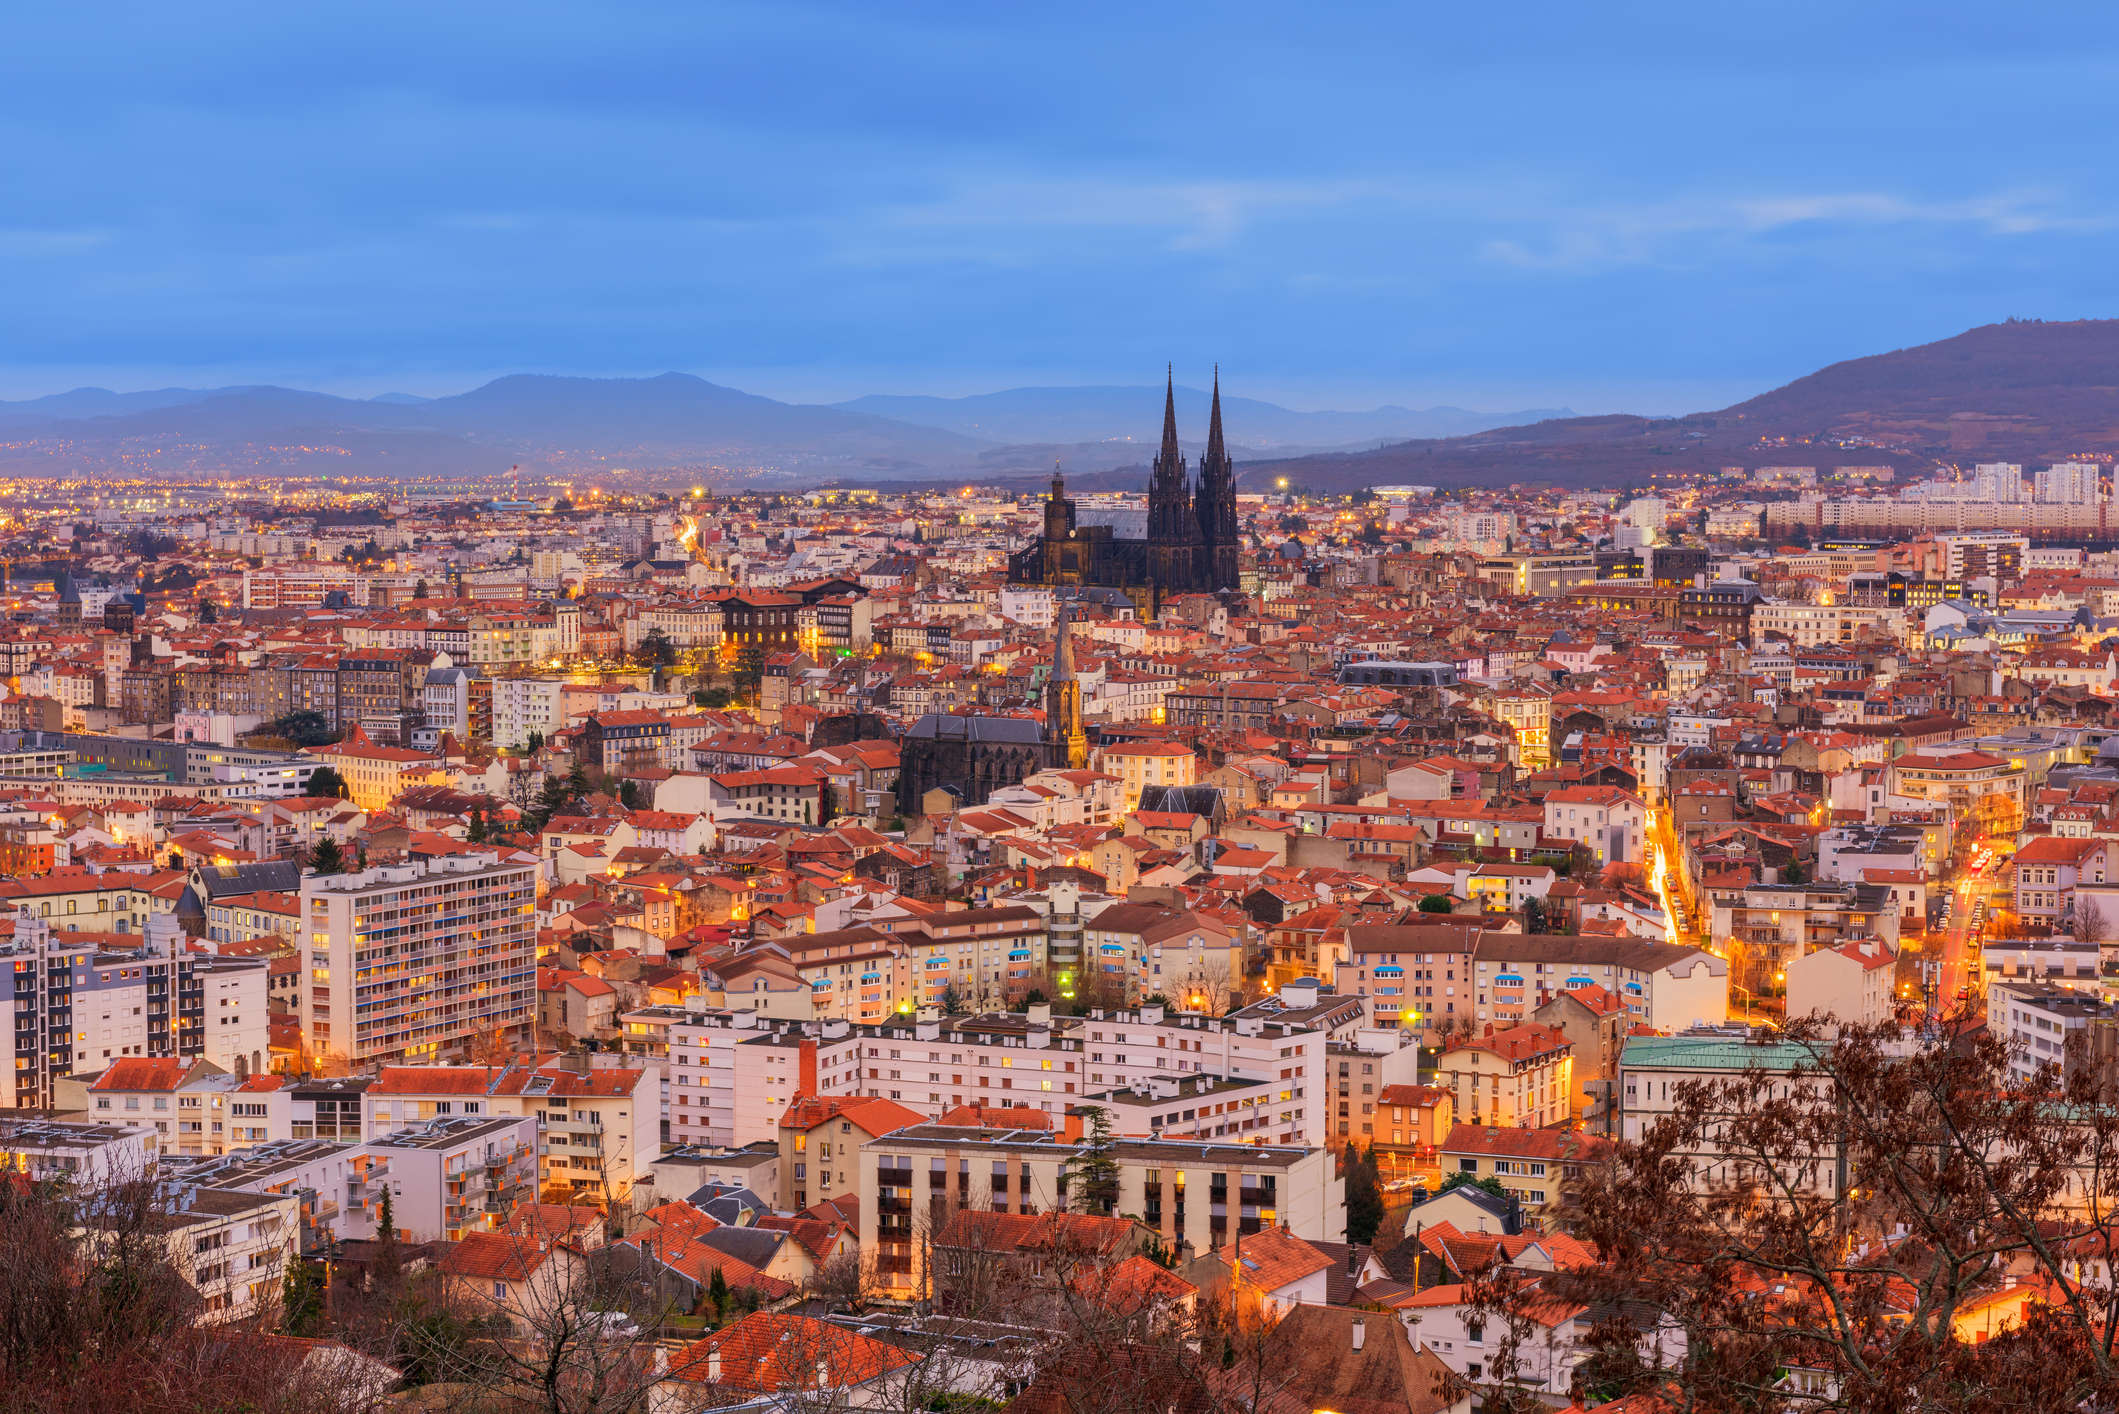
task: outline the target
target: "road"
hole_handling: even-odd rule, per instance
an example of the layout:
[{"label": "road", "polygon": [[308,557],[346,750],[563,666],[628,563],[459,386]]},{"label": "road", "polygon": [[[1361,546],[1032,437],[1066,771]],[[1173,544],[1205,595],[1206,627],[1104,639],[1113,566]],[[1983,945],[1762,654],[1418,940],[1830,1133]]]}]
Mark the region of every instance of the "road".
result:
[{"label": "road", "polygon": [[1691,925],[1693,916],[1690,881],[1684,874],[1671,817],[1668,809],[1651,809],[1649,818],[1648,880],[1668,919],[1667,937],[1670,942],[1712,948],[1709,942],[1695,933]]},{"label": "road", "polygon": [[2007,866],[2004,860],[1986,854],[1983,869],[1962,872],[1953,887],[1950,922],[1942,937],[1935,1005],[1944,1014],[1958,1006],[1959,989],[1970,988],[1965,1004],[1976,1011],[1984,1008],[1984,975],[1980,942],[1985,920],[1983,915],[1975,926],[1976,905],[1988,900]]}]

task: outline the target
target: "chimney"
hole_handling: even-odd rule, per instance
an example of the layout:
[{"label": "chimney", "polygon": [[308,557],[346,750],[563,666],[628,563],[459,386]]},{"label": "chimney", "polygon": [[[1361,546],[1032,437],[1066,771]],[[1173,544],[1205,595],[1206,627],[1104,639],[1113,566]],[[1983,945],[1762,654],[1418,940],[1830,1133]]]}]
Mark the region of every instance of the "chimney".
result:
[{"label": "chimney", "polygon": [[1364,1349],[1366,1332],[1365,1327],[1365,1318],[1355,1317],[1351,1324],[1351,1347],[1354,1353],[1359,1353]]},{"label": "chimney", "polygon": [[716,1347],[708,1352],[707,1365],[707,1377],[709,1382],[719,1382],[721,1375],[721,1351]]}]

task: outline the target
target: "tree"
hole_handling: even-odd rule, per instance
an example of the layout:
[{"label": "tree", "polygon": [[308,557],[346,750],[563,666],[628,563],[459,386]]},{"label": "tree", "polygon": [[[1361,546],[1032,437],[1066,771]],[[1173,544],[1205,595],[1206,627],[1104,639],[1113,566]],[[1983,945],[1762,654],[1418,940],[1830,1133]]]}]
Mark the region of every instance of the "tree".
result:
[{"label": "tree", "polygon": [[1438,1193],[1445,1192],[1464,1186],[1472,1186],[1504,1200],[1510,1197],[1498,1178],[1493,1176],[1475,1177],[1466,1173],[1459,1172],[1448,1175],[1439,1186]]},{"label": "tree", "polygon": [[[0,1409],[9,1414],[100,1414],[113,1410],[203,1411],[242,1409],[264,1414],[350,1414],[367,1401],[290,1372],[284,1361],[266,1357],[262,1343],[215,1322],[178,1266],[169,1193],[150,1173],[121,1173],[96,1186],[12,1174],[0,1188]],[[8,1145],[13,1125],[0,1121],[0,1148]]]},{"label": "tree", "polygon": [[712,1309],[712,1318],[716,1324],[726,1318],[731,1297],[729,1285],[724,1271],[717,1265],[713,1271],[705,1299]]},{"label": "tree", "polygon": [[343,850],[336,840],[328,836],[318,841],[310,853],[308,863],[309,872],[318,875],[333,875],[344,872],[346,863]]},{"label": "tree", "polygon": [[717,686],[698,690],[693,695],[694,704],[707,710],[719,710],[727,708],[733,699],[729,689]]},{"label": "tree", "polygon": [[1447,914],[1454,911],[1454,903],[1449,895],[1431,894],[1422,898],[1417,906],[1419,912],[1429,914]]},{"label": "tree", "polygon": [[639,652],[642,659],[649,664],[660,667],[669,666],[677,660],[674,647],[660,629],[652,629],[641,641]]},{"label": "tree", "polygon": [[739,695],[755,700],[761,688],[766,656],[764,646],[750,643],[741,649],[733,675]]},{"label": "tree", "polygon": [[1103,1106],[1084,1106],[1082,1112],[1086,1132],[1081,1147],[1064,1167],[1065,1185],[1070,1207],[1076,1212],[1099,1216],[1110,1216],[1115,1210],[1120,1190],[1121,1170],[1114,1153],[1116,1142],[1108,1111]]},{"label": "tree", "polygon": [[1372,1243],[1382,1223],[1385,1211],[1378,1168],[1372,1147],[1365,1153],[1356,1145],[1349,1144],[1344,1156],[1347,1222],[1346,1239],[1351,1244]]},{"label": "tree", "polygon": [[284,1334],[301,1337],[315,1337],[322,1331],[324,1320],[324,1283],[316,1264],[303,1259],[299,1254],[290,1254],[283,1283],[281,1321],[281,1329]]},{"label": "tree", "polygon": [[[1477,1306],[1514,1321],[1558,1304],[1624,1302],[1658,1317],[1653,1340],[1629,1319],[1594,1328],[1585,1365],[1606,1392],[1655,1392],[1659,1406],[1675,1410],[1738,1409],[2004,1411],[2112,1409],[2119,1400],[2119,1296],[2110,1274],[2119,1250],[2119,1115],[2110,1074],[2077,1035],[2069,1040],[2065,1064],[2020,1075],[2004,1042],[1981,1030],[1844,1025],[1833,1036],[1812,1019],[1792,1022],[1744,1070],[1674,1085],[1670,1108],[1604,1161],[1585,1166],[1565,1192],[1566,1226],[1598,1255],[1596,1263],[1530,1280],[1488,1277],[1473,1295]],[[2036,1292],[2011,1323],[1989,1323],[1991,1301]],[[1816,1396],[1791,1397],[1791,1370],[1813,1383]],[[1530,1333],[1516,1353],[1532,1353],[1543,1337]]]},{"label": "tree", "polygon": [[416,582],[413,596],[415,600],[422,600],[427,599],[430,587],[427,580],[423,577]]},{"label": "tree", "polygon": [[536,730],[530,730],[526,735],[525,742],[522,749],[524,755],[533,755],[543,748],[545,740],[544,732]]},{"label": "tree", "polygon": [[339,733],[331,719],[323,713],[311,710],[302,710],[285,714],[271,723],[267,729],[270,734],[286,739],[301,748],[320,747],[339,740]]},{"label": "tree", "polygon": [[319,767],[312,771],[305,782],[304,793],[312,797],[350,798],[350,786],[341,774],[334,768],[328,765]]},{"label": "tree", "polygon": [[471,813],[466,833],[468,842],[479,843],[485,842],[488,836],[488,828],[483,810],[474,809]]},{"label": "tree", "polygon": [[1789,885],[1799,885],[1807,882],[1807,874],[1800,861],[1792,861],[1780,870],[1780,876],[1782,883]]},{"label": "tree", "polygon": [[1525,900],[1523,911],[1525,933],[1540,934],[1547,932],[1547,915],[1544,900],[1532,895]]},{"label": "tree", "polygon": [[647,803],[645,788],[637,781],[630,779],[624,779],[617,784],[616,797],[621,805],[629,809],[642,809]]}]

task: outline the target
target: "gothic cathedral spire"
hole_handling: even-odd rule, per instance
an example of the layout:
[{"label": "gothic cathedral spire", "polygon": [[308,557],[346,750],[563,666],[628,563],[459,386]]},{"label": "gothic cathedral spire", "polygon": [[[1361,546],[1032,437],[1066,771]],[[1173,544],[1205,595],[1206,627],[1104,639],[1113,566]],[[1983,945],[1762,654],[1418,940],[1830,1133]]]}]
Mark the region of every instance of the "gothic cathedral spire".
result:
[{"label": "gothic cathedral spire", "polygon": [[1058,623],[1052,673],[1045,690],[1046,704],[1045,732],[1049,760],[1054,768],[1085,769],[1087,762],[1087,745],[1082,713],[1081,688],[1076,676],[1067,609],[1063,605]]},{"label": "gothic cathedral spire", "polygon": [[1204,588],[1215,591],[1236,589],[1239,576],[1239,534],[1235,501],[1235,474],[1224,443],[1217,365],[1215,371],[1207,446],[1200,463],[1195,507],[1201,542],[1198,571]]},{"label": "gothic cathedral spire", "polygon": [[1174,403],[1174,367],[1167,374],[1165,416],[1161,446],[1151,474],[1147,531],[1148,579],[1159,603],[1162,596],[1189,592],[1197,586],[1200,528],[1194,509],[1186,463],[1179,446]]}]

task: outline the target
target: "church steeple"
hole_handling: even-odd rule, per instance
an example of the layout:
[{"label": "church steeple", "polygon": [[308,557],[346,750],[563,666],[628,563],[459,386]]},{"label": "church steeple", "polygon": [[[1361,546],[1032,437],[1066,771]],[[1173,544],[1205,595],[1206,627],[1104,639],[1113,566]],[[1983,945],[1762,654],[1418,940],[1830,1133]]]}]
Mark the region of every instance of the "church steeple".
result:
[{"label": "church steeple", "polygon": [[1081,687],[1077,678],[1069,627],[1069,611],[1063,605],[1058,622],[1052,672],[1045,689],[1046,705],[1045,735],[1049,760],[1054,768],[1085,769],[1087,761],[1086,736],[1082,718]]},{"label": "church steeple", "polygon": [[1180,452],[1174,403],[1174,364],[1166,367],[1166,404],[1160,453],[1157,464],[1159,469],[1163,464],[1182,465],[1182,457]]},{"label": "church steeple", "polygon": [[1206,451],[1202,466],[1203,470],[1208,464],[1224,464],[1226,460],[1224,445],[1218,378],[1218,363],[1214,369],[1209,431]]},{"label": "church steeple", "polygon": [[1206,588],[1213,591],[1236,589],[1239,577],[1239,534],[1235,503],[1234,470],[1226,451],[1222,424],[1217,365],[1215,370],[1208,441],[1200,463],[1195,509],[1201,537],[1200,569]]},{"label": "church steeple", "polygon": [[1162,444],[1151,473],[1147,529],[1148,580],[1159,607],[1162,596],[1193,591],[1197,575],[1197,550],[1201,539],[1186,465],[1178,440],[1174,402],[1174,367],[1168,374]]}]

